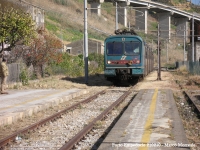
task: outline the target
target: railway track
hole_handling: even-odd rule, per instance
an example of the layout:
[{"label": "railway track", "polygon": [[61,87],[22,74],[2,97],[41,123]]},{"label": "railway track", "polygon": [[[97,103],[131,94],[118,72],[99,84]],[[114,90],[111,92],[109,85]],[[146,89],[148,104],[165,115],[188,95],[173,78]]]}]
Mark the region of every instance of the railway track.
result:
[{"label": "railway track", "polygon": [[106,91],[104,90],[84,100],[62,110],[57,113],[46,118],[27,127],[8,136],[0,140],[0,148],[3,149],[3,147],[10,143],[10,142],[15,141],[16,141],[21,134],[21,136],[27,133],[32,130],[38,129],[39,127],[44,125],[50,121],[56,120],[55,119],[60,117],[62,114],[66,112],[74,109],[78,107],[79,105],[90,102],[91,101],[96,98],[99,94],[102,94]]},{"label": "railway track", "polygon": [[[131,93],[130,89],[127,91],[128,88],[124,88],[122,89],[118,88],[116,89],[104,90],[86,99],[58,112],[57,113],[27,127],[0,140],[0,149],[19,148],[29,148],[38,149],[42,148],[57,149],[72,149],[79,141],[83,142],[85,137],[87,133],[93,129],[101,120],[106,118],[111,111],[117,106]],[[53,141],[60,141],[55,144],[50,143]],[[49,140],[52,139],[52,141]]]},{"label": "railway track", "polygon": [[200,96],[199,98],[200,92],[190,91],[184,91],[185,96],[186,96],[189,103],[193,106],[195,111],[198,116],[199,118],[200,116],[200,98],[199,100]]},{"label": "railway track", "polygon": [[[194,90],[183,90],[183,92],[189,104],[191,104],[194,108],[194,110],[199,117],[200,117],[200,98],[199,94],[200,96],[200,91]],[[182,90],[183,89],[184,89],[182,85],[178,82],[176,82]],[[192,81],[195,85],[199,86],[199,84],[195,81],[191,80],[191,83]]]},{"label": "railway track", "polygon": [[176,80],[176,82],[179,86],[181,90],[180,89],[179,95],[176,102],[179,108],[179,112],[182,117],[187,135],[187,136],[191,143],[195,143],[196,145],[196,149],[191,149],[194,150],[200,150],[200,143],[199,139],[200,135],[199,128],[200,110],[200,99],[199,94],[200,96],[200,90],[199,92],[198,88],[194,88],[193,90],[189,88],[184,86],[185,85],[194,85],[199,87],[199,85],[196,81],[188,79],[187,82],[181,82],[178,80]]}]

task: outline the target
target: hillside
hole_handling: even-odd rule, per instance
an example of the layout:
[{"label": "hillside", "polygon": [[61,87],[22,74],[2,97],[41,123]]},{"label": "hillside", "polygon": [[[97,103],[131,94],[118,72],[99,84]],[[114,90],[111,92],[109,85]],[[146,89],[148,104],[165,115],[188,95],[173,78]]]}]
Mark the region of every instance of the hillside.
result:
[{"label": "hillside", "polygon": [[[46,14],[45,23],[47,29],[58,37],[64,41],[70,42],[79,40],[83,39],[84,29],[83,25],[84,9],[83,0],[29,0],[25,0],[31,3],[44,9]],[[99,40],[103,40],[109,35],[113,34],[115,29],[115,6],[111,3],[103,3],[101,7],[102,7],[101,12],[102,16],[98,16],[90,12],[90,8],[88,11],[88,29],[89,35],[88,33],[89,38],[94,38]],[[167,4],[167,5],[171,5],[179,9],[187,11],[194,11],[189,2],[186,2],[186,0],[152,0],[154,1]],[[134,15],[134,10],[128,10],[128,22],[130,22],[132,27],[134,27],[135,21],[132,15]],[[149,23],[148,28],[155,30],[156,28],[155,22],[156,19],[150,16],[148,16]],[[123,28],[122,27],[119,23],[119,28]],[[144,37],[143,33],[139,34]],[[88,4],[89,9],[91,4]]]},{"label": "hillside", "polygon": [[[83,25],[84,9],[83,0],[28,0],[24,0],[45,10],[45,26],[47,30],[48,30],[64,41],[69,42],[75,41],[83,39],[84,30]],[[98,16],[90,12],[90,8],[88,11],[88,24],[89,38],[94,38],[100,40],[104,40],[106,36],[113,34],[115,29],[115,8],[112,3],[102,3],[101,16]],[[152,0],[154,1],[171,5],[183,10],[187,9],[187,11],[191,11],[190,3],[185,0]],[[128,10],[128,15],[127,19],[131,24],[134,28],[134,19],[130,16],[134,15],[134,10]],[[156,20],[152,17],[150,15],[148,19],[152,22],[147,26],[152,29],[156,29],[155,21]],[[120,24],[118,28],[123,28]],[[91,4],[88,4],[89,9]]]},{"label": "hillside", "polygon": [[[84,9],[83,0],[25,0],[28,2],[45,10],[45,26],[47,30],[54,34],[63,41],[67,43],[83,39],[84,31],[84,26],[83,28],[84,22],[83,18],[84,16]],[[101,14],[103,15],[99,16],[92,14],[88,9],[88,37],[100,40],[104,40],[108,35],[114,34],[115,26],[115,8],[112,3],[103,3],[102,5]],[[178,43],[171,43],[169,46],[169,57],[172,63],[173,62],[178,59],[180,60],[184,59],[182,57],[176,58],[176,56],[180,56],[180,53],[183,51],[181,46],[177,46],[180,42],[182,46],[183,40],[175,38],[171,40]],[[154,1],[171,5],[183,10],[187,9],[187,11],[194,11],[190,4],[184,0],[154,0]],[[157,37],[156,33],[146,35],[142,32],[137,33],[142,36],[146,41],[152,45],[154,50],[156,49],[156,41]],[[149,21],[148,28],[151,30],[157,30],[156,26],[157,26],[156,19],[152,16],[148,16],[148,23]],[[134,17],[130,17],[135,14],[132,10],[128,10],[128,20],[134,28]],[[166,42],[163,45],[163,62],[166,62]],[[172,31],[175,31],[175,27],[172,23]],[[122,28],[122,25],[119,25],[119,28]],[[88,4],[88,8],[91,6]],[[176,49],[178,51],[172,51]]]},{"label": "hillside", "polygon": [[[46,14],[45,19],[46,28],[59,37],[65,41],[74,41],[79,40],[83,38],[84,29],[83,28],[84,23],[83,21],[84,13],[83,8],[84,10],[83,0],[70,0],[64,1],[60,1],[60,3],[57,1],[53,2],[53,0],[25,0],[31,3],[44,9]],[[103,9],[102,12],[102,16],[100,17],[90,13],[90,11],[88,11],[88,22],[89,38],[93,38],[103,40],[107,35],[112,34],[113,34],[115,28],[114,9],[113,10],[113,11],[109,9]],[[111,2],[110,4],[105,4],[105,7],[112,7],[112,6]],[[89,3],[87,7],[90,7]]]}]

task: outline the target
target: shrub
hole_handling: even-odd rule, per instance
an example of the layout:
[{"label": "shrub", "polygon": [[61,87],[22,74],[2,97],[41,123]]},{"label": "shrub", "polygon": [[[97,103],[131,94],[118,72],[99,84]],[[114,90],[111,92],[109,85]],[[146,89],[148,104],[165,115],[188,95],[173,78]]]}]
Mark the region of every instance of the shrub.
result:
[{"label": "shrub", "polygon": [[[62,55],[62,62],[58,63],[52,62],[51,63],[48,68],[49,74],[63,74],[68,76],[75,77],[83,76],[84,74],[84,63],[83,56],[82,54],[77,56],[73,56],[66,53],[65,53],[63,54]],[[100,73],[103,71],[103,55],[94,53],[93,54],[89,54],[88,59],[89,62],[93,62],[89,66],[88,68],[89,74],[93,74]]]},{"label": "shrub", "polygon": [[28,79],[28,74],[27,70],[23,69],[19,76],[20,79],[22,83],[22,85],[28,85],[29,77]]}]

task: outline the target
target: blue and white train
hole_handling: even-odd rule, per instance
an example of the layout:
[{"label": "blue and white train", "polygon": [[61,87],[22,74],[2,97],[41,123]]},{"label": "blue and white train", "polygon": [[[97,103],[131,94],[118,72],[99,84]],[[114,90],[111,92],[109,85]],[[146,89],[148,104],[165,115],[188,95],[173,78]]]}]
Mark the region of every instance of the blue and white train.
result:
[{"label": "blue and white train", "polygon": [[136,35],[136,34],[133,30],[129,31],[121,31],[117,30],[116,32],[115,30],[116,35],[106,38],[104,44],[105,45],[104,50],[104,74],[107,80],[114,81],[129,80],[133,80],[138,77],[143,77],[145,76],[153,70],[154,66],[154,58],[152,50],[148,46],[140,36]]}]

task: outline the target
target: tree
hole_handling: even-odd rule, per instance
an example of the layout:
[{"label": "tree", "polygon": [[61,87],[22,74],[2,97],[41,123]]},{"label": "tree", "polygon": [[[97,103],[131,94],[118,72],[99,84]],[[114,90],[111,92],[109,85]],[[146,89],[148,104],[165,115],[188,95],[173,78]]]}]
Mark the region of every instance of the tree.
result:
[{"label": "tree", "polygon": [[62,47],[62,43],[60,40],[53,36],[43,31],[44,32],[41,32],[33,39],[31,44],[30,46],[26,48],[25,52],[23,52],[23,58],[27,64],[32,64],[36,75],[38,78],[44,74],[44,65],[49,63],[52,61],[58,63],[62,61],[62,54],[58,52]]},{"label": "tree", "polygon": [[[22,10],[11,8],[4,7],[0,6],[0,42],[2,49],[1,48],[0,53],[1,55],[3,51],[11,51],[13,47],[15,47],[18,43],[26,45],[30,43],[32,38],[35,37],[36,34],[34,21],[32,19],[31,15],[22,11]],[[9,46],[6,48],[4,48],[4,44],[6,44]]]}]

